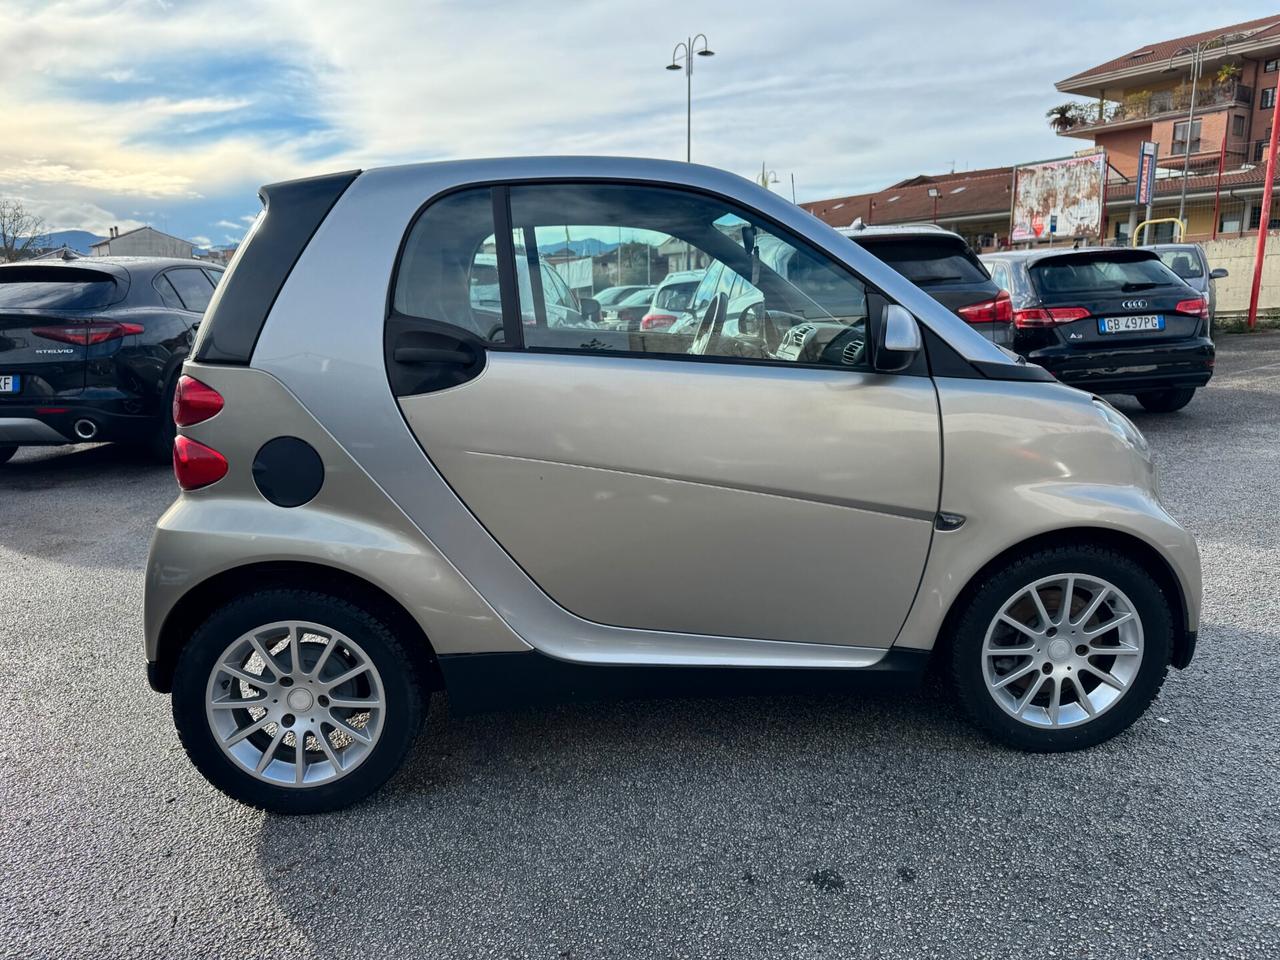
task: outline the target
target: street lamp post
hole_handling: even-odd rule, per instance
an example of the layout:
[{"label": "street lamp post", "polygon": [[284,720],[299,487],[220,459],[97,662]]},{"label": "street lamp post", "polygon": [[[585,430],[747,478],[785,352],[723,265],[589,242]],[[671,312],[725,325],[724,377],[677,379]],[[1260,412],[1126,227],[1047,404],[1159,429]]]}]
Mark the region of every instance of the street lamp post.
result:
[{"label": "street lamp post", "polygon": [[927,192],[933,201],[933,223],[937,224],[937,212],[938,200],[940,196],[940,190],[935,187],[930,187]]},{"label": "street lamp post", "polygon": [[763,161],[762,166],[757,182],[762,186],[769,190],[771,184],[775,184],[780,182],[775,171],[768,169]]},{"label": "street lamp post", "polygon": [[[713,56],[714,52],[710,50],[705,34],[700,33],[682,42],[677,43],[673,49],[672,61],[665,69],[672,71],[685,70],[687,86],[686,162],[691,162],[691,90],[693,63],[692,55],[707,57]],[[702,40],[702,48],[698,50],[696,45],[698,40]]]},{"label": "street lamp post", "polygon": [[1187,189],[1187,181],[1193,133],[1198,81],[1202,74],[1205,51],[1221,46],[1228,55],[1230,42],[1244,39],[1244,35],[1239,33],[1229,35],[1224,34],[1213,38],[1199,41],[1195,44],[1179,48],[1171,54],[1165,72],[1174,72],[1173,59],[1186,54],[1191,54],[1191,82],[1190,101],[1188,110],[1186,136],[1184,142],[1184,156],[1178,218],[1182,225],[1183,239],[1185,239],[1186,228],[1185,213]]}]

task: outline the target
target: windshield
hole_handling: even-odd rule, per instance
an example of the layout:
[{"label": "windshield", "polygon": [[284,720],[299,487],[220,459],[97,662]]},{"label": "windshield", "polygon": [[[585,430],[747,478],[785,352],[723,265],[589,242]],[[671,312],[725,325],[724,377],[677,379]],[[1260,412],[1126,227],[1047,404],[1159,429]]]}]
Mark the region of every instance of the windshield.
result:
[{"label": "windshield", "polygon": [[112,276],[94,270],[60,267],[13,267],[0,270],[0,308],[17,308],[94,309],[110,305],[116,298],[116,284]]},{"label": "windshield", "polygon": [[1159,253],[1160,260],[1175,274],[1182,279],[1191,279],[1203,277],[1203,271],[1198,257],[1193,252],[1186,250],[1166,250]]},{"label": "windshield", "polygon": [[953,282],[983,282],[989,279],[982,267],[971,258],[963,243],[953,238],[939,237],[918,237],[882,239],[868,237],[854,241],[917,285]]},{"label": "windshield", "polygon": [[1029,272],[1036,289],[1041,295],[1103,293],[1121,293],[1161,286],[1182,284],[1177,276],[1155,256],[1145,259],[1128,259],[1097,257],[1068,257],[1042,261],[1031,266]]},{"label": "windshield", "polygon": [[646,287],[634,292],[618,303],[619,307],[628,307],[648,305],[652,299],[653,291],[653,287]]}]

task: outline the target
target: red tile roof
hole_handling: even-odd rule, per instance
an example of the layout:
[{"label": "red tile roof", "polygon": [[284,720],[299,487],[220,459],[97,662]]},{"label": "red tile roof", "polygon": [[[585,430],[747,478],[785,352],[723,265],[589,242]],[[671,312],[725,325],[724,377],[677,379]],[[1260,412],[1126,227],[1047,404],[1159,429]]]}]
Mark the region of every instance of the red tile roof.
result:
[{"label": "red tile roof", "polygon": [[934,199],[927,194],[930,186],[941,190],[936,204],[939,220],[987,214],[1006,217],[1011,207],[1012,167],[999,167],[934,176],[922,175],[906,179],[884,190],[804,203],[799,205],[833,227],[847,227],[859,216],[868,225],[932,221],[934,212]]},{"label": "red tile roof", "polygon": [[[1225,199],[1229,189],[1243,187],[1259,187],[1265,182],[1266,164],[1259,164],[1254,166],[1223,172],[1221,187]],[[1187,181],[1187,194],[1213,193],[1218,183],[1216,170],[1211,173],[1189,177]],[[1133,199],[1137,186],[1134,182],[1125,183],[1108,183],[1107,198],[1109,202]],[[1155,191],[1156,197],[1176,196],[1181,193],[1182,183],[1180,176],[1156,179]]]},{"label": "red tile roof", "polygon": [[1097,76],[1128,68],[1167,61],[1181,47],[1193,45],[1199,41],[1212,39],[1223,34],[1246,33],[1251,41],[1272,37],[1280,41],[1280,13],[1261,18],[1150,44],[1138,48],[1124,55],[1090,68],[1058,82],[1057,87],[1063,89]]}]

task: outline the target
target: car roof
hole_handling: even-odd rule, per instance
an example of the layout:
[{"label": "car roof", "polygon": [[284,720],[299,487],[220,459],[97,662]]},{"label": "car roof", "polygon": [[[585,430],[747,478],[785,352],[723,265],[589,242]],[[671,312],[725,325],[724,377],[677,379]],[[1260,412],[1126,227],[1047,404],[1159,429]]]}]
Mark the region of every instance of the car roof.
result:
[{"label": "car roof", "polygon": [[46,270],[91,270],[110,275],[118,280],[129,281],[131,277],[150,275],[175,266],[203,268],[221,271],[226,268],[194,259],[179,258],[135,257],[116,256],[112,257],[84,257],[72,260],[51,259],[47,260],[29,260],[0,265],[0,269],[22,267]]},{"label": "car roof", "polygon": [[1085,255],[1098,255],[1120,260],[1131,260],[1158,259],[1156,252],[1147,247],[1112,247],[1093,246],[1077,248],[1070,247],[1004,251],[979,255],[983,262],[1002,261],[1020,262],[1029,266],[1054,259]]},{"label": "car roof", "polygon": [[670,282],[681,282],[699,280],[705,275],[706,269],[682,271],[668,273],[658,285],[665,285]]},{"label": "car roof", "polygon": [[903,237],[924,236],[936,237],[941,236],[952,238],[964,244],[964,238],[957,233],[931,223],[923,223],[888,225],[862,225],[858,220],[852,226],[836,228],[837,232],[854,240],[865,238]]}]

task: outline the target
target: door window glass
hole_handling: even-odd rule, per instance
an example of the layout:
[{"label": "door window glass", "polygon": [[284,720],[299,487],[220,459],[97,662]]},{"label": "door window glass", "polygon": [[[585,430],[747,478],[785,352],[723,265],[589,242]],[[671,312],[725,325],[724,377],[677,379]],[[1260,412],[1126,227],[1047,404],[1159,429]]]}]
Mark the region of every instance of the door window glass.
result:
[{"label": "door window glass", "polygon": [[[654,187],[602,184],[514,186],[510,198],[526,347],[827,364],[866,367],[866,286],[842,266],[775,227],[722,201],[693,192]],[[546,282],[545,268],[531,273],[531,264],[550,265],[580,297],[621,284],[657,283],[652,309],[635,330],[582,310],[576,300],[566,303],[559,284]],[[708,264],[705,273],[687,272],[688,264]]]},{"label": "door window glass", "polygon": [[416,221],[407,238],[398,269],[392,305],[397,313],[449,325],[488,342],[500,342],[504,339],[490,189],[476,188],[448,195],[429,206]]},{"label": "door window glass", "polygon": [[165,274],[155,278],[153,285],[165,306],[171,309],[184,310],[185,306]]},{"label": "door window glass", "polygon": [[183,268],[168,271],[164,276],[170,282],[180,298],[186,310],[194,312],[203,313],[213,295],[214,286],[202,269],[194,268]]}]

